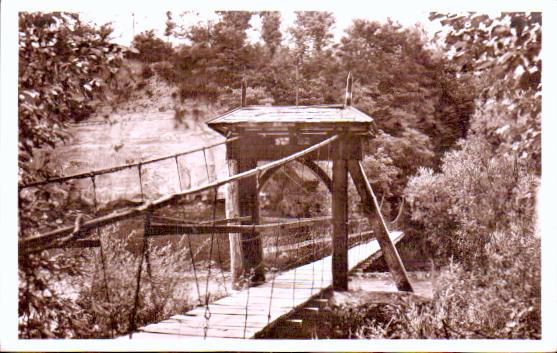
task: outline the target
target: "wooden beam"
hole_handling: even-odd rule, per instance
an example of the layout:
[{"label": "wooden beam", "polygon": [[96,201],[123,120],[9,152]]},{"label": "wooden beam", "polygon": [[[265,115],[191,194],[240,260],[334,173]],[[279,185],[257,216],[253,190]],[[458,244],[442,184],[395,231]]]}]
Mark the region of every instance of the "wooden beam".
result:
[{"label": "wooden beam", "polygon": [[[306,166],[323,182],[330,192],[332,192],[332,180],[322,168],[316,163],[312,160],[303,158],[297,161]],[[265,184],[280,167],[280,166],[265,171],[261,176],[260,175],[258,188],[261,190]]]},{"label": "wooden beam", "polygon": [[[251,232],[245,232],[241,234],[242,246],[243,277],[249,276],[250,280],[250,284],[257,284],[265,281],[265,277],[263,259],[263,250],[261,238],[254,228]],[[257,174],[250,177],[243,179],[238,182],[239,211],[239,217],[251,216],[252,222],[243,221],[242,224],[259,223],[259,202],[257,180]],[[257,168],[257,159],[238,159],[238,171],[241,172],[252,170]]]},{"label": "wooden beam", "polygon": [[173,217],[161,216],[152,216],[152,223],[167,223],[183,225],[213,225],[211,224],[219,225],[233,223],[243,221],[251,221],[251,216],[244,217],[240,217],[220,219],[214,221],[189,221],[182,219]]},{"label": "wooden beam", "polygon": [[348,193],[348,184],[347,161],[344,159],[335,159],[333,163],[332,207],[333,227],[332,252],[332,263],[333,285],[333,290],[348,290],[348,244],[347,240],[348,230],[348,205],[347,201]]},{"label": "wooden beam", "polygon": [[[150,227],[149,236],[157,236],[181,234],[200,234],[223,233],[249,233],[266,231],[294,229],[304,227],[312,227],[326,225],[330,224],[332,217],[328,216],[320,217],[284,222],[265,224],[222,225],[202,224],[172,223],[157,223],[153,222]],[[244,217],[249,221],[252,217]]]},{"label": "wooden beam", "polygon": [[[230,268],[233,286],[237,287],[243,273],[242,254],[242,249],[241,234],[237,233],[229,233],[230,264]],[[227,218],[239,218],[239,204],[238,187],[237,182],[231,182],[227,184],[227,192],[225,204],[225,212]],[[235,160],[228,160],[229,175],[232,176],[238,174],[238,162]]]},{"label": "wooden beam", "polygon": [[365,173],[363,166],[359,161],[348,161],[348,168],[361,199],[365,211],[368,216],[373,227],[376,231],[376,236],[382,251],[384,258],[395,281],[397,288],[402,291],[414,292],[412,286],[408,278],[405,268],[395,247],[389,236],[389,231],[381,213],[379,209],[379,205],[377,200]]},{"label": "wooden beam", "polygon": [[[227,159],[255,159],[262,161],[276,160],[295,153],[302,150],[308,146],[305,144],[297,144],[296,139],[293,140],[288,133],[282,137],[290,139],[284,144],[277,144],[276,138],[259,135],[255,132],[243,132],[242,137],[238,140],[227,144]],[[362,160],[361,136],[354,136],[349,140],[344,142],[344,148],[340,149],[333,144],[330,149],[322,149],[308,154],[303,158],[311,160],[350,159]],[[308,137],[310,144],[316,144],[328,137],[320,135]],[[339,131],[332,130],[331,133],[335,133]]]}]

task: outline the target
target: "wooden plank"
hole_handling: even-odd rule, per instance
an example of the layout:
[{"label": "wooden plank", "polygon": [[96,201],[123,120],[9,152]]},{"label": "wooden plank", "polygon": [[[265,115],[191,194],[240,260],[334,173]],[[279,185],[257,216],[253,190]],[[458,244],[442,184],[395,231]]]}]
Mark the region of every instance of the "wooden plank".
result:
[{"label": "wooden plank", "polygon": [[389,231],[387,226],[380,211],[379,205],[366,175],[362,164],[357,161],[349,161],[348,166],[351,175],[362,202],[364,209],[369,217],[377,232],[376,236],[389,269],[393,276],[398,289],[402,291],[414,292],[412,286],[408,278],[405,268],[395,247],[389,236]]},{"label": "wooden plank", "polygon": [[[158,324],[156,325],[150,325],[143,328],[140,330],[142,331],[154,333],[171,334],[188,336],[199,337],[205,337],[205,333],[203,328],[191,328],[184,325],[166,324]],[[206,335],[207,337],[216,338],[248,338],[251,332],[242,328],[232,328],[228,329],[218,328],[208,328]]]},{"label": "wooden plank", "polygon": [[347,204],[348,190],[347,161],[344,159],[335,159],[333,162],[333,182],[332,205],[333,224],[332,257],[333,289],[338,290],[348,290],[348,254],[347,250],[348,220],[348,202]]},{"label": "wooden plank", "polygon": [[[285,272],[278,275],[265,284],[234,293],[230,296],[220,299],[209,305],[210,315],[207,337],[214,338],[251,338],[270,324],[290,313],[293,309],[301,307],[318,296],[324,290],[330,288],[332,275],[331,266],[332,262],[331,255],[327,257]],[[133,334],[134,339],[192,337],[203,338],[206,323],[205,314],[205,307],[200,306],[184,314],[174,315],[169,319],[159,323],[148,325],[140,329],[142,332]],[[378,242],[375,240],[356,246],[348,250],[348,270],[352,270],[360,263],[380,250]],[[399,232],[393,232],[389,234],[391,241],[395,242],[402,238],[403,234]],[[320,288],[308,287],[312,283]],[[269,303],[272,308],[269,312]]]}]

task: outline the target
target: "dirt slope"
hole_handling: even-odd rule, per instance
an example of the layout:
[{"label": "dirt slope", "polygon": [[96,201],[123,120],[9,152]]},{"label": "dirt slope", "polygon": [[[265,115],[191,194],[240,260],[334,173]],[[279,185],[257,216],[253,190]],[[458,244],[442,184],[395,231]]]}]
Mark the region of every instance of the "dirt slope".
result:
[{"label": "dirt slope", "polygon": [[[97,113],[84,122],[72,126],[70,130],[72,140],[56,148],[55,163],[61,174],[66,175],[150,159],[189,150],[222,141],[222,137],[207,127],[205,121],[227,110],[227,107],[218,106],[195,101],[180,102],[171,95],[177,90],[155,75],[146,80],[140,78],[141,65],[132,62],[132,75],[131,80],[136,82],[129,98],[119,103],[114,102],[99,108]],[[119,199],[140,199],[140,188],[137,168],[96,178],[98,202],[102,204]],[[176,162],[172,160],[144,166],[142,176],[143,189],[148,199],[179,190]],[[202,152],[178,159],[183,189],[208,181]],[[225,158],[225,148],[220,146],[206,151],[211,179],[228,175]],[[92,195],[91,180],[84,180],[78,187],[86,198],[90,199]],[[176,119],[176,110],[183,112],[183,116],[180,120]]]}]

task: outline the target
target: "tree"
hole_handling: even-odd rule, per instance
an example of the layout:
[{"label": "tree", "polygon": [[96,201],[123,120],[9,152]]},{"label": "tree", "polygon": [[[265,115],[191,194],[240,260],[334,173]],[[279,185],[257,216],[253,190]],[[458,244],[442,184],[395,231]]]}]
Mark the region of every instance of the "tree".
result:
[{"label": "tree", "polygon": [[275,54],[278,47],[280,47],[282,40],[282,34],[280,30],[281,18],[280,12],[274,11],[263,11],[259,13],[262,20],[262,25],[261,36],[265,44],[269,51],[271,58]]},{"label": "tree", "polygon": [[122,62],[123,51],[121,47],[108,41],[112,30],[107,24],[96,29],[81,22],[77,14],[59,12],[49,13],[33,13],[21,12],[19,19],[19,142],[20,182],[26,183],[45,176],[42,172],[30,169],[35,150],[45,147],[54,147],[55,143],[65,140],[68,136],[65,130],[67,122],[84,120],[94,109],[94,100],[103,98],[109,82],[113,80]]},{"label": "tree", "polygon": [[[111,30],[106,24],[98,28],[82,23],[77,14],[60,12],[46,13],[20,12],[19,17],[19,118],[19,183],[26,183],[49,177],[52,173],[47,167],[46,163],[49,149],[68,138],[67,123],[80,121],[88,117],[95,108],[95,100],[102,99],[122,63],[123,49],[109,41]],[[19,271],[20,281],[19,304],[20,327],[22,337],[67,337],[77,333],[85,335],[90,329],[77,304],[58,295],[49,283],[62,274],[72,275],[79,271],[81,259],[61,256],[56,259],[44,253],[19,256]],[[23,238],[67,222],[76,214],[68,210],[59,209],[53,189],[44,187],[21,190],[19,201],[19,236]],[[57,191],[66,192],[61,186]]]},{"label": "tree", "polygon": [[294,41],[296,48],[297,55],[299,60],[303,60],[303,57],[309,54],[308,50],[312,49],[314,53],[319,53],[329,45],[333,36],[331,29],[335,22],[333,14],[329,12],[311,11],[297,11],[294,26],[289,29]]},{"label": "tree", "polygon": [[166,60],[172,57],[173,53],[172,45],[170,43],[166,43],[161,39],[156,37],[154,30],[147,30],[135,36],[132,42],[132,46],[140,52],[130,56],[137,58],[143,62],[151,63]]},{"label": "tree", "polygon": [[452,54],[452,59],[458,62],[461,74],[473,77],[480,83],[480,92],[478,104],[482,111],[472,126],[472,130],[484,136],[498,152],[515,154],[523,163],[531,164],[539,176],[541,169],[541,61],[540,55],[541,43],[541,13],[517,13],[502,13],[494,18],[478,13],[454,14],[431,13],[430,19],[439,21],[450,30],[444,40]]},{"label": "tree", "polygon": [[[466,135],[473,110],[474,86],[469,80],[457,78],[451,64],[433,49],[427,49],[425,35],[417,28],[404,28],[400,24],[390,21],[383,23],[357,19],[352,24],[341,39],[339,49],[336,54],[344,71],[351,71],[355,78],[357,87],[354,98],[354,105],[372,116],[382,133],[370,142],[372,148],[366,153],[376,156],[379,150],[388,155],[399,172],[396,178],[392,178],[386,197],[386,210],[400,202],[399,196],[411,175],[415,173],[419,166],[437,167],[443,153],[452,147],[458,139]],[[383,170],[390,166],[374,167],[369,170]],[[382,191],[386,188],[377,184],[373,186]],[[367,159],[366,163],[376,163]]]}]

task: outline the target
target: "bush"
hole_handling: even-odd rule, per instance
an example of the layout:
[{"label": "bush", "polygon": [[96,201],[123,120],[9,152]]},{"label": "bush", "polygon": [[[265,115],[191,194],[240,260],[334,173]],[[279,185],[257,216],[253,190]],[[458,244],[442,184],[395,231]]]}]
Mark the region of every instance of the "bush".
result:
[{"label": "bush", "polygon": [[154,64],[154,70],[157,74],[160,77],[170,83],[177,83],[178,81],[176,73],[174,68],[173,65],[168,62],[161,62]]},{"label": "bush", "polygon": [[485,245],[489,242],[491,234],[497,231],[507,232],[511,223],[518,225],[525,234],[532,234],[535,218],[535,193],[538,183],[537,178],[519,165],[512,157],[494,155],[489,144],[479,137],[472,137],[459,143],[460,150],[452,151],[444,157],[441,173],[435,174],[431,169],[421,168],[416,176],[411,178],[404,192],[412,207],[412,220],[422,226],[428,243],[437,256],[442,255],[446,258],[453,256],[468,267],[481,265],[486,257]]},{"label": "bush", "polygon": [[437,285],[432,302],[418,304],[394,305],[365,304],[358,307],[340,307],[335,310],[335,318],[343,337],[362,338],[398,338],[407,339],[458,338],[492,338],[541,339],[540,258],[540,239],[530,234],[524,234],[512,229],[509,233],[496,232],[491,235],[491,241],[485,246],[486,260],[486,267],[467,271],[460,264],[450,263],[435,280]]},{"label": "bush", "polygon": [[165,42],[161,39],[155,36],[154,30],[150,30],[141,33],[135,36],[132,42],[132,46],[140,52],[129,56],[137,58],[143,62],[149,63],[150,62],[159,62],[172,56],[174,52],[171,44]]},{"label": "bush", "polygon": [[142,65],[141,73],[141,77],[146,80],[147,79],[151,78],[154,74],[154,72],[150,65],[143,64],[145,65]]}]

